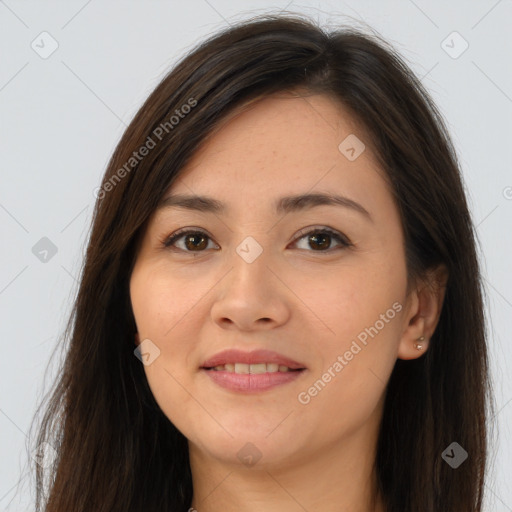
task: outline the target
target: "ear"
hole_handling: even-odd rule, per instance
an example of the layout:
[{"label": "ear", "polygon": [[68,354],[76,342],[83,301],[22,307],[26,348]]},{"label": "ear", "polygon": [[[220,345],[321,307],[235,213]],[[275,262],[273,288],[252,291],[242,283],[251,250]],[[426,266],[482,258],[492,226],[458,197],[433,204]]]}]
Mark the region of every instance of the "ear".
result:
[{"label": "ear", "polygon": [[[398,358],[405,360],[415,359],[423,355],[428,349],[430,340],[435,330],[439,320],[444,300],[448,278],[448,271],[446,265],[442,264],[433,269],[429,269],[423,277],[409,294],[404,319],[405,327],[399,345]],[[421,349],[414,347],[417,343],[421,344]],[[421,337],[425,338],[419,341]]]},{"label": "ear", "polygon": [[140,338],[138,333],[139,332],[135,333],[135,345],[137,345],[137,347],[140,343]]}]

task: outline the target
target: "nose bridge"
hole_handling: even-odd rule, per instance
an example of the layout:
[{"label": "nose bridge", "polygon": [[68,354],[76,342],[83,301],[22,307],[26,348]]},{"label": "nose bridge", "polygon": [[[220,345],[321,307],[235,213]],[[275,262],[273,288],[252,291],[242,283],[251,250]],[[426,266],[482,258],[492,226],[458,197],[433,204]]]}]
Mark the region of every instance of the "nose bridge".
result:
[{"label": "nose bridge", "polygon": [[233,275],[230,285],[237,289],[240,285],[242,292],[244,287],[250,287],[252,296],[259,296],[270,285],[269,279],[272,274],[269,269],[271,265],[269,258],[270,250],[263,247],[263,237],[259,237],[262,243],[258,242],[255,236],[248,235],[235,248],[234,253],[230,259]]},{"label": "nose bridge", "polygon": [[223,326],[234,324],[242,329],[247,330],[257,325],[268,327],[285,322],[289,315],[288,306],[279,283],[271,269],[273,265],[269,260],[270,250],[266,250],[253,236],[247,236],[235,247],[234,252],[230,257],[228,263],[230,267],[229,275],[219,291],[212,308],[212,316],[218,324]]},{"label": "nose bridge", "polygon": [[[261,258],[264,251],[263,247],[254,237],[249,235],[244,238],[236,248],[236,252],[243,261],[249,265],[252,264],[259,259],[261,265],[261,260],[265,260],[267,257]],[[268,253],[268,250],[264,252]]]}]

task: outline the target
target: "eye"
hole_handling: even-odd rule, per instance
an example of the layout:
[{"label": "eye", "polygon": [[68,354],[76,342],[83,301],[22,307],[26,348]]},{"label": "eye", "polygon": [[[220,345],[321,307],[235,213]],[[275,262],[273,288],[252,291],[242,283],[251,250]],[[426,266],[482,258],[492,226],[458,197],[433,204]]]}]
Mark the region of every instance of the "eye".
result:
[{"label": "eye", "polygon": [[[208,240],[211,240],[208,234],[200,230],[192,230],[184,228],[184,229],[179,230],[167,238],[163,243],[164,247],[171,248],[169,247],[174,246],[181,250],[187,252],[202,252],[202,250],[208,248]],[[179,242],[182,238],[183,240],[184,247],[179,247],[175,245],[178,240]]]},{"label": "eye", "polygon": [[[306,243],[309,243],[315,252],[329,252],[333,249],[330,247],[333,240],[337,242],[341,248],[351,247],[353,245],[345,236],[338,232],[329,228],[323,227],[321,228],[315,228],[308,231],[301,229],[300,237],[295,239],[295,243],[307,238]],[[185,228],[176,232],[164,240],[162,243],[164,247],[169,248],[173,247],[185,252],[203,252],[203,250],[208,248],[208,241],[212,241],[209,235],[205,232],[201,230],[193,230]],[[181,247],[176,244],[183,239],[183,244]],[[218,248],[216,244],[213,245]]]},{"label": "eye", "polygon": [[319,228],[315,228],[309,231],[303,230],[298,233],[302,236],[295,240],[299,242],[306,238],[306,244],[313,248],[314,251],[319,252],[331,252],[331,244],[333,240],[339,243],[340,248],[345,248],[350,247],[353,245],[347,237],[336,231],[326,227]]}]

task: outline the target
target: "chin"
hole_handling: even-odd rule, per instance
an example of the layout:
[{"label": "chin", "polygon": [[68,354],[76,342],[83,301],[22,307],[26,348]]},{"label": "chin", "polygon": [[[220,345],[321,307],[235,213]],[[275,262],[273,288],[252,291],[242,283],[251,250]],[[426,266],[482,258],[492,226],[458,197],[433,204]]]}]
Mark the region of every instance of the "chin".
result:
[{"label": "chin", "polygon": [[[199,451],[224,464],[257,469],[265,469],[290,463],[296,454],[302,452],[297,439],[288,429],[283,429],[278,433],[281,427],[275,428],[280,422],[275,422],[272,428],[267,428],[255,423],[253,418],[252,428],[246,428],[242,425],[234,426],[223,423],[232,436],[223,431],[217,435],[212,435],[204,436],[204,431],[200,432],[198,436],[194,435],[189,438]],[[290,444],[290,439],[294,439],[294,445]]]}]

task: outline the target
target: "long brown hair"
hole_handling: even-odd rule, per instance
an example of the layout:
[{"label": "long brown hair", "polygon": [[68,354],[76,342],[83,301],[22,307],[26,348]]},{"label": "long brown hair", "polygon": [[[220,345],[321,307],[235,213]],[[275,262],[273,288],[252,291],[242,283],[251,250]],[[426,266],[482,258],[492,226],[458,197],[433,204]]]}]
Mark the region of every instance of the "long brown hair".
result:
[{"label": "long brown hair", "polygon": [[[91,231],[77,295],[65,334],[66,356],[46,405],[35,447],[48,443],[57,453],[53,463],[45,468],[36,464],[37,511],[55,512],[146,511],[185,512],[191,504],[193,488],[186,440],[156,405],[140,361],[134,354],[135,323],[129,298],[129,281],[142,233],[160,200],[189,159],[230,113],[253,99],[281,91],[300,89],[337,98],[365,129],[377,160],[389,179],[402,220],[406,244],[407,271],[410,282],[441,262],[447,266],[449,278],[439,323],[425,356],[411,361],[397,360],[388,384],[375,464],[381,494],[388,512],[481,512],[488,459],[488,424],[493,403],[488,368],[482,282],[476,251],[476,235],[467,205],[459,164],[443,119],[426,90],[397,53],[381,37],[350,27],[328,32],[302,15],[264,15],[235,25],[211,37],[185,56],[154,90],[129,125],[111,157],[96,201]],[[441,455],[455,441],[469,454],[467,460],[455,470]]]}]

